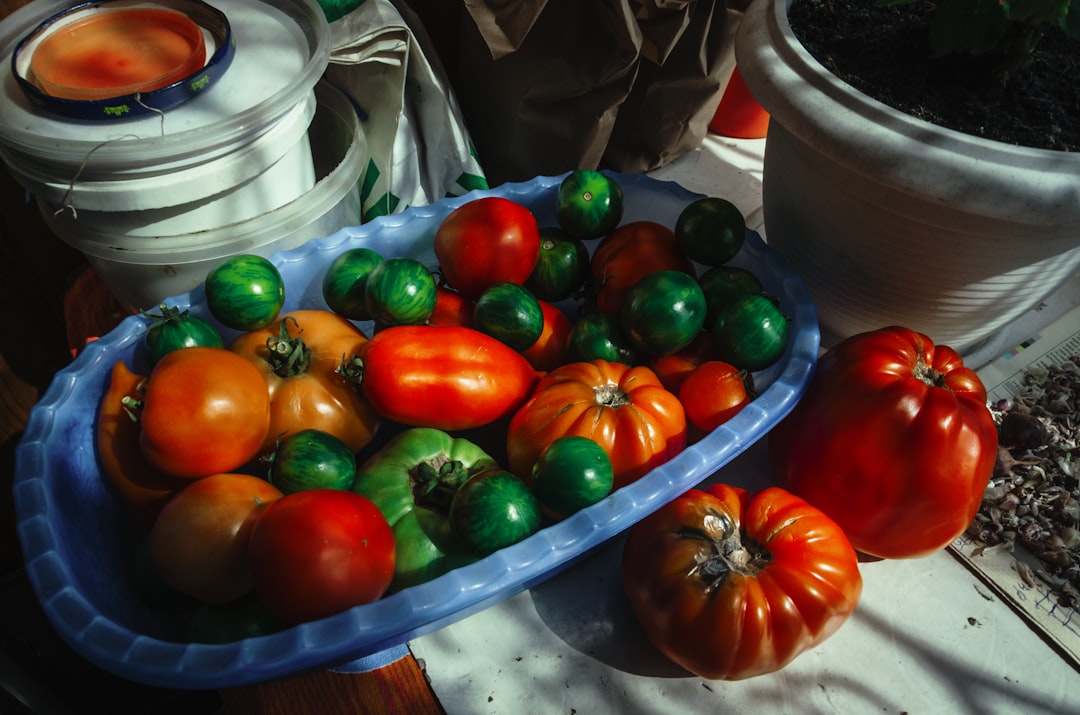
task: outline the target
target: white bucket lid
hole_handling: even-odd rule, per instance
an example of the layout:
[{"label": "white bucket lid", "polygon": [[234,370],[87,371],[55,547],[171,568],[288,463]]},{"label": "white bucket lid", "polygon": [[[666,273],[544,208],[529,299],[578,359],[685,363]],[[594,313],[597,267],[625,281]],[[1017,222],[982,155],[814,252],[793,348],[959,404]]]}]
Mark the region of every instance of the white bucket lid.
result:
[{"label": "white bucket lid", "polygon": [[[87,199],[113,191],[131,196],[131,180],[166,181],[170,175],[230,154],[275,126],[281,118],[306,101],[329,61],[329,29],[320,6],[313,0],[217,0],[213,4],[229,18],[237,46],[232,65],[214,87],[160,116],[155,114],[114,122],[77,121],[52,115],[31,105],[8,70],[0,78],[4,99],[0,104],[0,149],[13,171],[25,165],[27,177],[51,174],[53,179],[36,188],[52,193],[62,186],[65,194],[73,179],[88,189]],[[0,47],[9,66],[17,42],[44,20],[69,5],[71,0],[39,0],[21,8],[0,23]],[[213,172],[208,172],[205,196],[221,190],[211,185]],[[279,156],[268,158],[271,165],[293,145],[284,141]],[[250,170],[257,173],[266,167],[256,166]]]}]

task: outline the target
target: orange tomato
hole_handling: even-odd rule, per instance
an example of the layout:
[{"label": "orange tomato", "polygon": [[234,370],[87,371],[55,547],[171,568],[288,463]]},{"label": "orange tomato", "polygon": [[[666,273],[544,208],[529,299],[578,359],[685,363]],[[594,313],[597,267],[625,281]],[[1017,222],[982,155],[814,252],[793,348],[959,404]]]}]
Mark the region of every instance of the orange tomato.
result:
[{"label": "orange tomato", "polygon": [[237,469],[255,457],[267,436],[270,424],[270,399],[263,376],[250,362],[223,348],[207,347],[189,347],[170,352],[156,364],[147,380],[140,413],[140,447],[147,460],[157,468],[171,475],[186,478],[196,478]]},{"label": "orange tomato", "polygon": [[368,341],[363,332],[343,316],[324,310],[296,310],[284,314],[266,327],[240,335],[228,348],[258,368],[270,397],[270,426],[261,453],[271,453],[279,439],[304,429],[317,429],[339,438],[356,453],[369,443],[380,419],[353,382],[338,372],[343,362],[360,353]]}]

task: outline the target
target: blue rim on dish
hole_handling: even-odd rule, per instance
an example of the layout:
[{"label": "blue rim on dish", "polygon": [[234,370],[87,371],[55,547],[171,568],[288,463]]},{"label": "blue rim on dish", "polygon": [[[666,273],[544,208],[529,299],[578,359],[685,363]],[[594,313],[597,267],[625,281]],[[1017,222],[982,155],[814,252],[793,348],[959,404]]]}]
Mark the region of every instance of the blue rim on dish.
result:
[{"label": "blue rim on dish", "polygon": [[[95,414],[115,362],[122,358],[138,373],[142,338],[150,319],[135,315],[84,349],[73,363],[58,373],[32,413],[16,454],[14,493],[17,527],[28,578],[44,610],[60,636],[87,660],[121,677],[162,687],[208,689],[243,685],[315,669],[347,669],[350,662],[387,651],[395,656],[409,639],[429,633],[524,591],[566,569],[687,489],[698,485],[759,440],[795,406],[814,372],[820,341],[816,311],[803,282],[755,233],[748,231],[746,243],[731,264],[753,269],[791,320],[791,340],[779,363],[753,375],[759,396],[736,416],[651,472],[563,521],[549,524],[527,539],[432,580],[324,619],[296,625],[273,634],[220,645],[188,643],[176,623],[145,606],[124,580],[140,535],[124,505],[103,484],[94,446]],[[379,218],[271,256],[286,284],[285,310],[326,307],[321,290],[322,277],[333,258],[352,247],[368,247],[384,256],[405,255],[434,266],[432,239],[436,228],[454,208],[482,196],[503,196],[531,209],[541,226],[555,226],[555,196],[565,174],[478,191]],[[701,196],[676,184],[640,175],[611,174],[624,190],[625,222],[651,219],[672,227],[680,210]],[[212,322],[201,287],[166,301]],[[222,329],[226,342],[239,333]]]},{"label": "blue rim on dish", "polygon": [[183,13],[209,34],[215,42],[215,49],[202,68],[188,76],[171,84],[152,91],[135,94],[128,94],[106,99],[80,100],[53,96],[43,91],[30,81],[19,68],[20,62],[26,62],[22,55],[34,42],[45,35],[55,23],[76,13],[105,6],[128,6],[133,4],[127,0],[89,0],[75,5],[53,15],[42,22],[16,45],[11,61],[11,70],[19,87],[33,105],[52,114],[76,120],[113,121],[140,117],[170,110],[205,91],[220,79],[231,64],[235,53],[235,42],[229,21],[224,13],[200,0],[161,0],[157,5]]}]

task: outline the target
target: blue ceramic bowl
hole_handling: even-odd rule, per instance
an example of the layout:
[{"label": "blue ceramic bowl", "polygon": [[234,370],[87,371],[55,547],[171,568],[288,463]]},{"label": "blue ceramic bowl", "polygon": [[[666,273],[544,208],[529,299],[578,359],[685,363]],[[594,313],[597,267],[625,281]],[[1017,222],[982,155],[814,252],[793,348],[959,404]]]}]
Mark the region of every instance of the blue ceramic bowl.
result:
[{"label": "blue ceramic bowl", "polygon": [[[14,491],[18,529],[30,582],[57,632],[82,656],[104,669],[133,680],[164,687],[219,688],[260,681],[312,669],[347,668],[350,662],[400,645],[510,597],[554,575],[689,488],[699,484],[758,440],[789,412],[805,390],[815,365],[819,346],[816,312],[801,279],[752,232],[732,264],[753,269],[792,321],[791,341],[780,362],[754,376],[760,395],[737,416],[650,473],[562,522],[551,524],[525,540],[433,580],[325,619],[295,626],[277,633],[220,646],[185,642],[183,625],[139,602],[126,576],[142,533],[102,479],[94,448],[95,415],[113,364],[122,358],[137,370],[145,369],[140,345],[148,320],[135,315],[87,348],[57,376],[32,413],[18,450]],[[525,183],[509,184],[373,220],[271,257],[286,282],[286,311],[302,307],[327,308],[321,294],[321,279],[332,259],[346,249],[366,246],[385,256],[410,256],[435,266],[431,239],[443,218],[453,209],[478,196],[505,196],[532,209],[541,226],[555,226],[555,196],[563,177],[541,177]],[[625,192],[625,222],[649,219],[673,227],[680,210],[700,196],[671,183],[636,175],[614,175]],[[201,288],[166,302],[210,320]]]}]

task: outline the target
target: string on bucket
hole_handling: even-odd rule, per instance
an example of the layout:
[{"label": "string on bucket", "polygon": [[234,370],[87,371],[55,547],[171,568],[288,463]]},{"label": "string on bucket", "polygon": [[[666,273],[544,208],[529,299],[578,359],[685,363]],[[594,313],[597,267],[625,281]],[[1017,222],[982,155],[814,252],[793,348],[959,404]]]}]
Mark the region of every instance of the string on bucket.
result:
[{"label": "string on bucket", "polygon": [[92,155],[98,150],[107,145],[118,141],[130,139],[138,139],[139,137],[133,134],[127,134],[122,136],[104,141],[98,144],[91,149],[82,160],[78,169],[70,181],[61,206],[54,211],[53,216],[58,215],[70,208],[73,218],[78,219],[78,214],[73,202],[73,196],[76,183],[89,162]]}]

